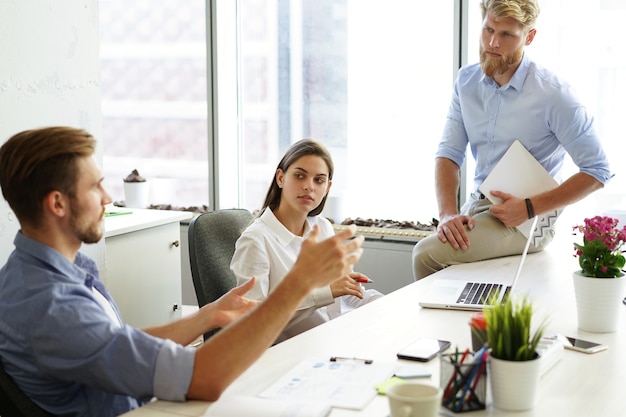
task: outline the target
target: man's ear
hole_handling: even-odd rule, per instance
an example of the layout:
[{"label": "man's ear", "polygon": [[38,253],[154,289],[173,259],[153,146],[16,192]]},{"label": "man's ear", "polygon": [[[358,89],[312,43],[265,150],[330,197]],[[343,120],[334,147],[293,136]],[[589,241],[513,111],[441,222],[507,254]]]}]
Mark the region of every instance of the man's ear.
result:
[{"label": "man's ear", "polygon": [[536,34],[536,29],[534,28],[530,30],[526,37],[526,41],[525,45],[527,46],[531,44]]},{"label": "man's ear", "polygon": [[48,213],[54,216],[61,217],[66,216],[69,205],[67,196],[60,192],[55,190],[46,195],[43,202],[43,210]]}]

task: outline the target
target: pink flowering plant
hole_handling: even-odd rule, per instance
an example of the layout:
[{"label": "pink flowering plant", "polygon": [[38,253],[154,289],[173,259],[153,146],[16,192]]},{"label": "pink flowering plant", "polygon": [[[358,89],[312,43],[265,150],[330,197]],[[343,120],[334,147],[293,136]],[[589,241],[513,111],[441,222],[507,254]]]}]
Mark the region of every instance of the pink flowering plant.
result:
[{"label": "pink flowering plant", "polygon": [[613,278],[621,275],[626,261],[621,249],[626,242],[626,225],[621,229],[618,228],[618,220],[610,217],[597,216],[592,218],[586,218],[583,225],[574,226],[573,230],[577,231],[583,234],[583,245],[574,243],[575,251],[575,257],[578,257],[580,266],[582,270],[582,274],[586,276],[600,278]]}]

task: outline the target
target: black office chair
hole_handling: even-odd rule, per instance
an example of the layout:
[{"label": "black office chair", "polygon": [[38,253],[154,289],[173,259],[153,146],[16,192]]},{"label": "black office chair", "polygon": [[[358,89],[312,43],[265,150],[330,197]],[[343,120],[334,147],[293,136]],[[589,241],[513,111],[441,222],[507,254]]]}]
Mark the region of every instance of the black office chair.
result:
[{"label": "black office chair", "polygon": [[52,415],[43,410],[25,395],[3,368],[0,360],[0,416],[5,417],[52,417]]},{"label": "black office chair", "polygon": [[[250,211],[243,209],[224,209],[203,213],[191,220],[188,230],[188,242],[191,273],[199,308],[214,301],[236,286],[236,278],[230,269],[230,263],[235,250],[235,243],[247,226],[251,224],[254,218]],[[214,330],[204,335],[205,341],[218,330]]]}]

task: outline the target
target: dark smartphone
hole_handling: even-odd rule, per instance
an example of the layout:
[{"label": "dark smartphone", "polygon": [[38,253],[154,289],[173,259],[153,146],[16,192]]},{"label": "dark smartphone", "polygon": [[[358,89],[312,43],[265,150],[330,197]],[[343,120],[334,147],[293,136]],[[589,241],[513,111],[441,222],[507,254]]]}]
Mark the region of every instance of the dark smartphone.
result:
[{"label": "dark smartphone", "polygon": [[568,343],[565,343],[565,348],[568,349],[586,353],[594,353],[608,349],[608,346],[604,344],[588,341],[572,337],[566,337]]},{"label": "dark smartphone", "polygon": [[397,358],[423,362],[427,362],[433,359],[439,352],[443,352],[451,346],[449,341],[430,338],[421,338],[402,349],[397,354]]}]

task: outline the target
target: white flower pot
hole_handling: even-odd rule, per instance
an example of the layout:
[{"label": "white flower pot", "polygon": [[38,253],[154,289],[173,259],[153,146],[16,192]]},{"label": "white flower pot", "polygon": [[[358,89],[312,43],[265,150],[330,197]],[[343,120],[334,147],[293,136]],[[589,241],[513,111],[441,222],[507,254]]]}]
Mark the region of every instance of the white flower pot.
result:
[{"label": "white flower pot", "polygon": [[150,184],[148,180],[143,182],[124,182],[125,206],[132,208],[146,208],[149,206],[149,202]]},{"label": "white flower pot", "polygon": [[514,411],[528,410],[534,407],[536,400],[536,396],[540,375],[540,361],[536,359],[525,361],[511,361],[494,358],[490,356],[488,360],[488,378],[490,385],[493,406],[500,409]]},{"label": "white flower pot", "polygon": [[603,278],[587,277],[582,275],[580,271],[574,271],[573,276],[574,286],[576,297],[578,324],[578,328],[585,331],[603,333],[614,332],[618,329],[620,313],[619,309],[623,308],[622,301],[624,294],[626,279],[623,275],[616,278]]}]

